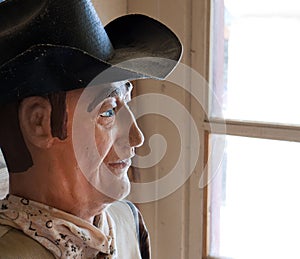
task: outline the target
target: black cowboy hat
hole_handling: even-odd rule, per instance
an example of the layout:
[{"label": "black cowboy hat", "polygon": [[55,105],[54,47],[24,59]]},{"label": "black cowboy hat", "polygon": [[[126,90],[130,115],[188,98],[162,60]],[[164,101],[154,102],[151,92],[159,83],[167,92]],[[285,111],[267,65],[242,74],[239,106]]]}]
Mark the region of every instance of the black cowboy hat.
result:
[{"label": "black cowboy hat", "polygon": [[90,0],[5,0],[0,3],[0,104],[25,98],[29,96],[46,94],[52,92],[69,90],[86,87],[97,75],[101,74],[100,82],[112,82],[129,79],[150,78],[164,79],[174,68],[180,59],[182,51],[182,46],[175,34],[163,24],[147,16],[135,14],[123,16],[112,21],[104,28]]}]

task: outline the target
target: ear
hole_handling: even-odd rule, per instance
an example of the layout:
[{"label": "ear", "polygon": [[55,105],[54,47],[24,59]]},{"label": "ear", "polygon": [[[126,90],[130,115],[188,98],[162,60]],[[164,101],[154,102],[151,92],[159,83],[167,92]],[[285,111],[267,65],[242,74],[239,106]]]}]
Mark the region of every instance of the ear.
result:
[{"label": "ear", "polygon": [[44,148],[50,148],[52,145],[54,139],[51,133],[51,105],[49,101],[45,98],[37,96],[38,97],[29,97],[24,99],[21,103],[19,109],[19,117],[20,127],[23,134],[25,140],[37,147]]}]

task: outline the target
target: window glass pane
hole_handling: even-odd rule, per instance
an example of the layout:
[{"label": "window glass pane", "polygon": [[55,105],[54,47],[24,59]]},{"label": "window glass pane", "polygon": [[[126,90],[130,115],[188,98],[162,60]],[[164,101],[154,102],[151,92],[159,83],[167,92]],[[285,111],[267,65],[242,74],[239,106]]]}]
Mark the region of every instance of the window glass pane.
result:
[{"label": "window glass pane", "polygon": [[[224,17],[224,22],[216,22],[214,30],[218,32],[213,41],[215,45],[214,54],[220,57],[214,59],[214,75],[218,75],[218,71],[222,70],[221,79],[213,78],[214,91],[221,101],[224,117],[228,119],[284,123],[289,124],[300,124],[300,103],[299,99],[300,93],[300,78],[299,74],[300,60],[300,18],[300,1],[296,0],[279,1],[263,0],[243,0],[239,1],[231,0],[225,1],[223,7]],[[212,102],[211,117],[221,116],[220,111],[216,110],[216,104]],[[218,26],[225,26],[221,34]],[[222,48],[223,53],[219,53],[218,48]],[[220,4],[216,4],[216,8],[220,8]],[[221,18],[215,17],[216,21]]]},{"label": "window glass pane", "polygon": [[[220,171],[210,184],[211,196],[210,209],[210,255],[240,259],[293,258],[300,258],[299,242],[300,224],[300,205],[299,201],[300,193],[300,165],[299,161],[300,143],[230,136],[226,137],[226,157]],[[212,134],[211,141],[218,136]]]}]

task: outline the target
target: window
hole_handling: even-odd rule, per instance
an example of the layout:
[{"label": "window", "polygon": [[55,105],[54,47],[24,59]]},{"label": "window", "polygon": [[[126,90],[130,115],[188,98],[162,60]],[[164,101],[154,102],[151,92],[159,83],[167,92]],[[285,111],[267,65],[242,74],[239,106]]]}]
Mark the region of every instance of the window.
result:
[{"label": "window", "polygon": [[213,23],[212,50],[212,88],[221,105],[221,109],[211,98],[210,124],[221,124],[225,118],[226,132],[211,132],[208,142],[212,143],[221,135],[227,137],[222,165],[214,164],[214,158],[209,162],[210,172],[215,176],[207,187],[208,197],[206,208],[208,213],[206,233],[207,247],[204,255],[212,258],[236,258],[241,259],[256,258],[296,258],[300,256],[298,249],[297,238],[300,228],[299,220],[300,206],[298,202],[300,177],[300,169],[298,156],[300,152],[300,104],[300,78],[297,71],[300,66],[299,34],[300,24],[300,4],[298,0],[279,1],[264,0],[220,1],[214,0],[212,8]]}]

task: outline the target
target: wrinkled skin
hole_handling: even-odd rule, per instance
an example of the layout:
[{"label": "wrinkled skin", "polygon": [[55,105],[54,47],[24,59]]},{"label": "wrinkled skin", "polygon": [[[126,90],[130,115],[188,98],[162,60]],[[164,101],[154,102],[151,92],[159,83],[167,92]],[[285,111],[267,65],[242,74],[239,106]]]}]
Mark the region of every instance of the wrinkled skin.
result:
[{"label": "wrinkled skin", "polygon": [[27,146],[32,156],[33,166],[23,173],[11,174],[10,181],[10,193],[17,195],[49,205],[73,214],[91,222],[96,214],[100,212],[110,203],[115,200],[124,198],[130,192],[130,183],[128,179],[127,172],[135,152],[134,149],[142,144],[144,139],[127,104],[130,100],[132,87],[124,81],[105,86],[106,96],[101,92],[97,95],[96,89],[89,91],[80,89],[67,92],[66,98],[68,119],[67,126],[67,139],[61,140],[52,136],[50,122],[51,106],[48,101],[41,97],[30,97],[23,100],[19,110],[20,125]]}]

